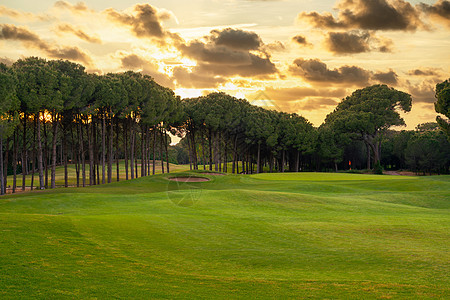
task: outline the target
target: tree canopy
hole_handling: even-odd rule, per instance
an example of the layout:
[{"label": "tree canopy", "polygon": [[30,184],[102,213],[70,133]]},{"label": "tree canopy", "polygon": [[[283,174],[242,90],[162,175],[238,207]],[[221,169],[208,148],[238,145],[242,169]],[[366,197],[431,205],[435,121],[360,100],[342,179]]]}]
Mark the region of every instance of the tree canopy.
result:
[{"label": "tree canopy", "polygon": [[[353,161],[355,166],[363,169],[362,159],[367,161],[367,169],[371,168],[371,155],[375,166],[384,158],[384,165],[408,166],[417,171],[436,172],[448,172],[447,151],[441,150],[449,143],[442,141],[445,130],[448,136],[449,122],[438,116],[438,121],[443,131],[437,130],[435,124],[422,124],[415,133],[393,132],[388,128],[406,124],[398,112],[411,110],[411,95],[384,85],[375,85],[357,90],[342,100],[318,129],[301,115],[265,109],[222,92],[216,92],[196,98],[180,99],[171,89],[157,84],[150,76],[131,71],[101,75],[87,74],[83,65],[61,60],[50,60],[32,57],[17,60],[10,68],[0,63],[0,170],[1,192],[4,193],[8,175],[13,174],[12,192],[16,191],[17,175],[21,173],[23,191],[30,175],[33,190],[35,170],[39,173],[39,188],[56,187],[56,164],[64,165],[64,186],[68,186],[68,166],[71,162],[75,167],[77,187],[112,182],[114,161],[117,181],[121,178],[119,160],[125,161],[125,179],[143,176],[155,173],[157,158],[162,172],[170,171],[169,161],[179,158],[184,162],[188,161],[192,169],[198,169],[202,164],[204,169],[228,172],[229,163],[233,173],[254,173],[280,171],[311,171],[349,169],[348,161]],[[449,107],[449,80],[436,85],[436,111],[448,117]],[[170,134],[178,135],[182,140],[177,147],[170,148]],[[388,141],[384,143],[384,156],[379,155],[383,137]],[[51,185],[47,173],[51,170]]]},{"label": "tree canopy", "polygon": [[407,112],[411,110],[412,102],[411,96],[406,93],[384,85],[374,85],[372,86],[357,90],[340,102],[337,106],[335,110],[326,117],[325,123],[330,123],[333,129],[339,132],[346,133],[353,139],[361,139],[369,146],[373,153],[374,157],[374,164],[379,163],[379,146],[382,134],[392,126],[406,125],[404,119],[400,116],[399,111]]},{"label": "tree canopy", "polygon": [[450,83],[449,78],[443,82],[436,85],[436,95],[437,101],[435,104],[435,111],[447,117],[445,119],[440,116],[437,116],[436,120],[441,128],[447,135],[450,140]]}]

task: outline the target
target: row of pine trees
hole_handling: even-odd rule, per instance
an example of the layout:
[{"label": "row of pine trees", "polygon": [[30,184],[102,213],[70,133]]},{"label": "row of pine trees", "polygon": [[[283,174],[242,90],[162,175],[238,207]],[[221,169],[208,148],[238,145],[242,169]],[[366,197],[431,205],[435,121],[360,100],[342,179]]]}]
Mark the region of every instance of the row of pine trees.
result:
[{"label": "row of pine trees", "polygon": [[[311,150],[311,143],[314,133],[313,126],[301,116],[267,110],[250,104],[246,100],[238,99],[223,93],[213,93],[207,96],[182,100],[170,89],[159,85],[150,77],[137,72],[111,73],[105,75],[87,74],[82,65],[62,60],[46,60],[41,58],[32,57],[17,60],[11,67],[0,65],[1,109],[0,147],[3,151],[0,159],[1,193],[6,191],[8,168],[12,174],[12,192],[26,189],[26,178],[31,174],[31,188],[56,188],[56,167],[58,163],[64,165],[64,185],[69,187],[68,172],[70,163],[75,166],[77,186],[102,184],[120,180],[119,161],[124,161],[126,179],[155,174],[156,158],[160,158],[162,171],[170,172],[169,155],[170,133],[182,137],[188,148],[191,168],[198,169],[198,163],[208,164],[210,169],[227,172],[228,162],[232,162],[232,172],[238,172],[237,162],[242,162],[241,172],[251,172],[256,161],[257,172],[261,171],[263,163],[269,166],[271,171],[275,169],[283,171],[288,164],[291,170],[299,170],[301,166],[301,156]],[[22,186],[17,186],[18,176],[22,176]]]}]

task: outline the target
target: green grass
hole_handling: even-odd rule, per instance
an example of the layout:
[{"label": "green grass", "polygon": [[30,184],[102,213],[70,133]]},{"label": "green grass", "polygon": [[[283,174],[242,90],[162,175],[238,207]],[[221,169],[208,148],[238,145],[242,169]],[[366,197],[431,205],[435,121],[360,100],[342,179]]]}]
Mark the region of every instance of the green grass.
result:
[{"label": "green grass", "polygon": [[312,173],[212,176],[188,171],[177,173],[181,176],[203,176],[211,178],[210,182],[192,183],[167,181],[168,174],[86,188],[72,188],[16,194],[0,198],[0,298],[167,298],[243,299],[264,298],[280,299],[293,298],[350,299],[417,298],[449,299],[450,295],[450,244],[450,176],[415,177]]}]

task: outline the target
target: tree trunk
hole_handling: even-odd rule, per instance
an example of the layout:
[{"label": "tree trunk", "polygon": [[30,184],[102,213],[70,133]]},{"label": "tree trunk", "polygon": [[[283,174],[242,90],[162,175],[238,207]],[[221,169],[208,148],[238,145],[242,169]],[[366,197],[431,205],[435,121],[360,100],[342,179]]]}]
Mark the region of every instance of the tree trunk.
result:
[{"label": "tree trunk", "polygon": [[210,128],[209,130],[209,170],[212,171],[212,158],[213,160],[212,155],[212,132]]},{"label": "tree trunk", "polygon": [[202,136],[201,140],[202,148],[202,154],[203,166],[203,170],[206,170],[206,159],[205,146],[205,142],[204,131],[202,131]]},{"label": "tree trunk", "polygon": [[17,135],[17,131],[15,128],[13,136],[13,180],[12,193],[14,193],[16,192],[17,182],[17,167],[18,159]]},{"label": "tree trunk", "polygon": [[36,117],[34,121],[33,132],[33,147],[31,157],[31,169],[32,167],[31,175],[30,190],[33,190],[34,186],[34,178],[36,167],[36,139],[37,125],[37,121]]},{"label": "tree trunk", "polygon": [[0,194],[3,195],[6,193],[6,188],[4,180],[4,171],[3,150],[3,128],[0,128]]},{"label": "tree trunk", "polygon": [[282,150],[282,154],[281,165],[281,172],[284,173],[285,171],[285,150]]},{"label": "tree trunk", "polygon": [[79,131],[79,135],[80,153],[81,162],[82,176],[82,186],[85,187],[86,185],[86,179],[85,160],[84,146],[83,133],[83,125],[80,121],[79,123],[78,129]]},{"label": "tree trunk", "polygon": [[123,136],[124,141],[123,142],[124,144],[123,149],[124,147],[124,152],[125,166],[126,180],[130,179],[129,178],[129,174],[128,165],[129,161],[128,152],[128,144],[127,119],[125,119],[123,123]]},{"label": "tree trunk", "polygon": [[101,157],[102,163],[102,184],[105,184],[106,182],[106,170],[105,166],[106,162],[106,126],[105,115],[104,113],[100,116],[102,116],[101,130],[102,134],[102,153]]},{"label": "tree trunk", "polygon": [[58,119],[56,112],[54,112],[52,116],[52,126],[53,130],[52,131],[53,135],[52,140],[52,156],[51,177],[51,187],[53,190],[56,186],[56,164],[57,152],[56,143],[57,139]]},{"label": "tree trunk", "polygon": [[[80,152],[75,150],[76,145],[74,137],[73,128],[73,126],[72,125],[70,131],[71,129],[72,153],[73,157],[75,161],[74,160],[76,175],[77,187],[81,186],[80,185],[79,179],[80,171],[79,161],[80,161],[78,154]],[[79,150],[79,147],[78,148]]]},{"label": "tree trunk", "polygon": [[227,173],[228,167],[227,162],[228,164],[228,146],[226,140],[226,138],[224,138],[223,145],[224,149],[223,164],[223,172],[226,173]]},{"label": "tree trunk", "polygon": [[164,134],[164,143],[166,155],[166,161],[167,173],[170,173],[169,164],[170,164],[169,160],[168,145],[167,134]]},{"label": "tree trunk", "polygon": [[45,119],[44,118],[43,122],[44,138],[44,145],[43,149],[45,176],[45,188],[48,188],[48,180],[49,176],[48,171],[49,158],[48,140],[47,123]]},{"label": "tree trunk", "polygon": [[160,137],[161,135],[160,144],[160,154],[161,166],[162,174],[164,174],[164,168],[163,151],[163,130],[161,127],[160,132]]},{"label": "tree trunk", "polygon": [[223,152],[222,141],[222,136],[221,132],[219,132],[218,137],[218,164],[219,172],[222,172],[222,156]]},{"label": "tree trunk", "polygon": [[130,137],[131,141],[130,150],[130,165],[131,179],[134,179],[134,142],[134,137],[133,124],[130,122],[133,120],[129,119],[130,123]]},{"label": "tree trunk", "polygon": [[4,166],[3,168],[4,176],[3,180],[4,182],[4,186],[5,192],[6,194],[7,182],[7,178],[9,158],[9,144],[10,138],[8,138],[6,139],[5,152]]},{"label": "tree trunk", "polygon": [[236,171],[236,164],[238,168],[237,161],[237,133],[234,139],[233,148],[233,155],[232,170],[232,174],[236,173],[237,175],[238,171],[237,169]]},{"label": "tree trunk", "polygon": [[93,158],[92,156],[93,164],[92,168],[93,170],[93,184],[95,185],[99,185],[100,183],[100,172],[99,168],[100,162],[100,157],[98,143],[98,133],[99,131],[98,126],[99,126],[98,122],[98,118],[92,118],[91,137],[93,145]]},{"label": "tree trunk", "polygon": [[64,185],[67,189],[68,185],[68,155],[67,138],[66,136],[67,132],[67,128],[63,127],[62,130],[63,130],[62,135],[62,140],[64,156],[63,158],[64,168]]},{"label": "tree trunk", "polygon": [[272,151],[270,151],[269,160],[269,172],[272,173],[273,171],[273,162],[274,160]]},{"label": "tree trunk", "polygon": [[297,151],[296,162],[295,172],[299,172],[300,155],[300,151],[299,150],[295,150]]},{"label": "tree trunk", "polygon": [[258,145],[257,156],[257,172],[258,174],[261,173],[261,168],[260,164],[261,166],[260,159],[261,161],[260,156],[261,148],[261,144],[259,141]]},{"label": "tree trunk", "polygon": [[379,147],[378,143],[375,142],[370,145],[372,150],[374,154],[374,165],[372,166],[376,166],[379,162],[380,163],[379,151]]},{"label": "tree trunk", "polygon": [[190,170],[192,170],[192,149],[190,137],[187,135],[191,134],[189,133],[188,132],[186,137],[188,145],[189,159]]},{"label": "tree trunk", "polygon": [[367,170],[370,170],[371,168],[371,153],[370,146],[368,142],[366,142],[367,159]]},{"label": "tree trunk", "polygon": [[4,181],[4,171],[3,150],[3,128],[0,128],[0,194],[3,195],[6,193],[6,189]]},{"label": "tree trunk", "polygon": [[[136,153],[135,153],[134,157],[135,156],[134,164],[135,162],[135,178],[138,178],[138,161]],[[134,140],[136,144],[137,138],[136,140],[136,136],[137,134],[135,130],[134,135]],[[136,149],[136,146],[133,148]]]},{"label": "tree trunk", "polygon": [[95,141],[94,137],[95,127],[94,119],[92,118],[90,123],[88,123],[87,127],[88,139],[88,143],[89,163],[89,185],[92,186],[96,184],[95,168],[94,147]]},{"label": "tree trunk", "polygon": [[24,113],[24,117],[23,118],[24,122],[23,127],[23,131],[22,160],[22,191],[25,191],[25,189],[27,170],[28,159],[27,154],[27,149],[26,144],[27,146],[26,131],[28,117],[28,113]]},{"label": "tree trunk", "polygon": [[40,119],[40,113],[38,113],[37,125],[37,129],[38,149],[38,160],[39,178],[40,188],[41,190],[45,189],[44,177],[43,166],[43,155],[41,138]]},{"label": "tree trunk", "polygon": [[112,177],[113,169],[112,171],[113,163],[113,158],[114,160],[113,153],[113,132],[114,134],[113,128],[112,111],[109,120],[110,124],[109,129],[109,144],[108,163],[108,183],[111,183],[112,181]]},{"label": "tree trunk", "polygon": [[152,174],[155,175],[156,169],[156,126],[153,126],[153,151],[152,170]]},{"label": "tree trunk", "polygon": [[146,168],[145,153],[146,151],[145,146],[146,126],[142,125],[141,126],[141,177],[146,176],[145,171],[146,173]]},{"label": "tree trunk", "polygon": [[120,149],[119,142],[119,137],[120,129],[119,124],[119,120],[116,116],[115,120],[116,120],[116,158],[116,172],[117,182],[121,181],[120,180],[120,172],[119,155],[119,147]]},{"label": "tree trunk", "polygon": [[151,160],[150,143],[150,129],[148,126],[147,131],[146,140],[146,144],[147,152],[146,150],[147,156],[146,155],[147,166],[147,175],[150,175],[151,173]]},{"label": "tree trunk", "polygon": [[197,155],[195,139],[195,132],[193,128],[191,127],[190,135],[189,135],[191,138],[192,158],[193,169],[196,170],[198,169],[198,164]]},{"label": "tree trunk", "polygon": [[218,159],[219,161],[218,155],[218,151],[219,146],[218,143],[218,135],[216,131],[214,134],[214,170],[217,171],[218,171]]}]

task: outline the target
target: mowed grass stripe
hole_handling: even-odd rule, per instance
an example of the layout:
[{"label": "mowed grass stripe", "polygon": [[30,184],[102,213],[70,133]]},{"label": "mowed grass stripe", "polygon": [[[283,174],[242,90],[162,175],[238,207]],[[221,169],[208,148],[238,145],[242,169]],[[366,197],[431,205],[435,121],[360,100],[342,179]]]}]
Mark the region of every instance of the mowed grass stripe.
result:
[{"label": "mowed grass stripe", "polygon": [[[83,298],[133,297],[138,298],[277,298],[294,297],[343,298],[445,298],[449,296],[449,254],[450,227],[448,205],[450,193],[447,177],[422,177],[390,180],[391,177],[344,174],[322,174],[327,180],[315,180],[318,174],[311,174],[311,180],[280,180],[277,173],[271,181],[269,173],[264,180],[251,176],[210,176],[211,182],[195,183],[172,183],[163,175],[89,188],[22,194],[0,198],[0,297]],[[376,181],[386,186],[386,191],[375,185]],[[408,191],[408,186],[414,183],[416,191]],[[430,186],[433,197],[425,190]]]}]

